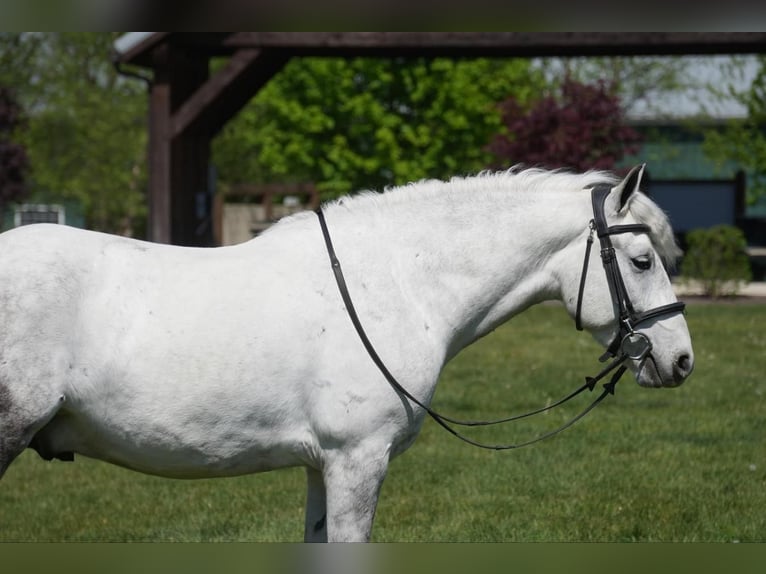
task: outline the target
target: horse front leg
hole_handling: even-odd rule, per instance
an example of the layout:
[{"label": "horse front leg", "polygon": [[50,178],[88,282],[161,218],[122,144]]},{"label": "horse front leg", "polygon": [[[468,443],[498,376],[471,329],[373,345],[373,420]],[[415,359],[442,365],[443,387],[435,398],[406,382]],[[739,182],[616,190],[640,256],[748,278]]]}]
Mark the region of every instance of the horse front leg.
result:
[{"label": "horse front leg", "polygon": [[329,542],[369,542],[381,485],[387,472],[389,457],[388,447],[381,449],[358,449],[351,453],[335,452],[327,459],[323,475],[327,502],[327,516],[326,520],[327,538]]},{"label": "horse front leg", "polygon": [[305,522],[304,539],[305,542],[327,542],[327,517],[326,494],[323,477],[321,471],[306,466],[307,486],[307,496]]}]

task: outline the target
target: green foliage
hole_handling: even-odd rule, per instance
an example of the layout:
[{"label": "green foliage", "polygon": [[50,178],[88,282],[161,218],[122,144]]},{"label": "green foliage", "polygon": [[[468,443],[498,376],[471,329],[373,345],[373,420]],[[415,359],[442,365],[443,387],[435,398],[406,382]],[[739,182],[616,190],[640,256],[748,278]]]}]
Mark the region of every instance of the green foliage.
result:
[{"label": "green foliage", "polygon": [[485,168],[488,159],[485,147],[491,137],[501,126],[499,111],[494,104],[511,94],[526,102],[542,84],[542,77],[523,60],[490,60],[314,59],[293,59],[224,130],[214,143],[213,155],[222,183],[282,181],[314,181],[327,197],[364,189],[378,189],[424,178],[442,178]]},{"label": "green foliage", "polygon": [[705,295],[713,297],[736,294],[744,283],[750,281],[752,277],[748,256],[746,252],[747,244],[744,234],[739,228],[728,225],[719,225],[706,229],[697,229],[687,233],[688,248],[683,261],[681,270],[682,278],[699,282]]},{"label": "green foliage", "polygon": [[747,118],[730,120],[722,130],[711,130],[706,132],[703,148],[707,156],[721,164],[728,161],[736,162],[748,172],[749,178],[747,189],[747,198],[750,203],[755,203],[760,198],[766,195],[766,56],[759,56],[760,67],[749,89],[741,93],[737,93],[730,88],[727,94],[744,104],[748,112]]},{"label": "green foliage", "polygon": [[[393,461],[383,488],[373,534],[373,541],[572,542],[764,542],[766,538],[766,462],[763,449],[766,354],[766,304],[689,304],[687,318],[694,345],[696,370],[687,383],[676,389],[639,388],[628,373],[618,385],[615,393],[569,430],[537,445],[509,452],[488,452],[460,443],[429,419],[412,448]],[[303,531],[304,473],[298,468],[234,478],[191,481],[160,479],[80,457],[73,463],[45,462],[29,450],[8,471],[0,483],[0,541],[301,541]],[[531,410],[568,393],[598,368],[599,347],[587,335],[577,332],[560,305],[538,305],[459,354],[445,369],[434,399],[435,408],[462,418],[488,418]],[[520,440],[561,424],[592,400],[591,396],[576,400],[550,413],[496,428],[470,429],[472,436],[494,442]]]},{"label": "green foliage", "polygon": [[26,147],[31,165],[31,188],[37,198],[61,198],[78,200],[84,206],[88,227],[109,232],[130,233],[133,225],[141,225],[145,217],[147,106],[146,86],[139,82],[119,76],[109,61],[114,33],[38,33],[15,34],[5,33],[0,36],[0,85],[13,85],[28,115],[27,129],[18,134]]}]

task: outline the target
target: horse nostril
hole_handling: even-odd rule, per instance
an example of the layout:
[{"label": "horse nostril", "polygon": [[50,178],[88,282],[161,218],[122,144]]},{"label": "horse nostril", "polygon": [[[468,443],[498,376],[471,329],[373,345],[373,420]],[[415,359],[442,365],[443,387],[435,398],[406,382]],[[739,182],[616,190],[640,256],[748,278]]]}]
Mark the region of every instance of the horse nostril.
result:
[{"label": "horse nostril", "polygon": [[687,354],[683,354],[679,356],[674,364],[674,373],[677,378],[684,378],[688,376],[691,372],[693,368],[691,357]]}]

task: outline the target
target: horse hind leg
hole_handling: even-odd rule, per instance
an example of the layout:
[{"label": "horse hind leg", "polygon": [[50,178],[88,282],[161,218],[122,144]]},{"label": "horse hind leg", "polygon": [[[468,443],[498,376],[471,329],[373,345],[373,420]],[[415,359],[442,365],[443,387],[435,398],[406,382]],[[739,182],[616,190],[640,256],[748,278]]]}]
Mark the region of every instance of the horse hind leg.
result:
[{"label": "horse hind leg", "polygon": [[17,413],[17,409],[14,408],[10,392],[7,387],[0,383],[0,479],[11,463],[25,448],[23,426]]},{"label": "horse hind leg", "polygon": [[36,433],[52,419],[63,403],[63,397],[57,397],[49,400],[39,397],[28,404],[21,404],[17,397],[13,396],[8,386],[0,380],[0,479],[9,466],[31,443]]}]

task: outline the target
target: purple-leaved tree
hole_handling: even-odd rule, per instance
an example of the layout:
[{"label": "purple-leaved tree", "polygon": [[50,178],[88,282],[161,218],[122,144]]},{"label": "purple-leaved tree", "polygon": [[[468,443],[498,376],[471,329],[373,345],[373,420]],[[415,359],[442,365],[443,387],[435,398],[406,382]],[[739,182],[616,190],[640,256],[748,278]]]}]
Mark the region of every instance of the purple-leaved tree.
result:
[{"label": "purple-leaved tree", "polygon": [[615,165],[625,154],[636,153],[641,136],[627,124],[619,99],[610,85],[603,81],[593,84],[584,84],[567,77],[562,83],[559,94],[548,95],[525,108],[511,97],[500,104],[503,120],[507,133],[496,136],[487,147],[495,158],[492,167],[507,167],[516,163],[549,168],[568,168],[578,171],[593,169],[613,170]]}]

